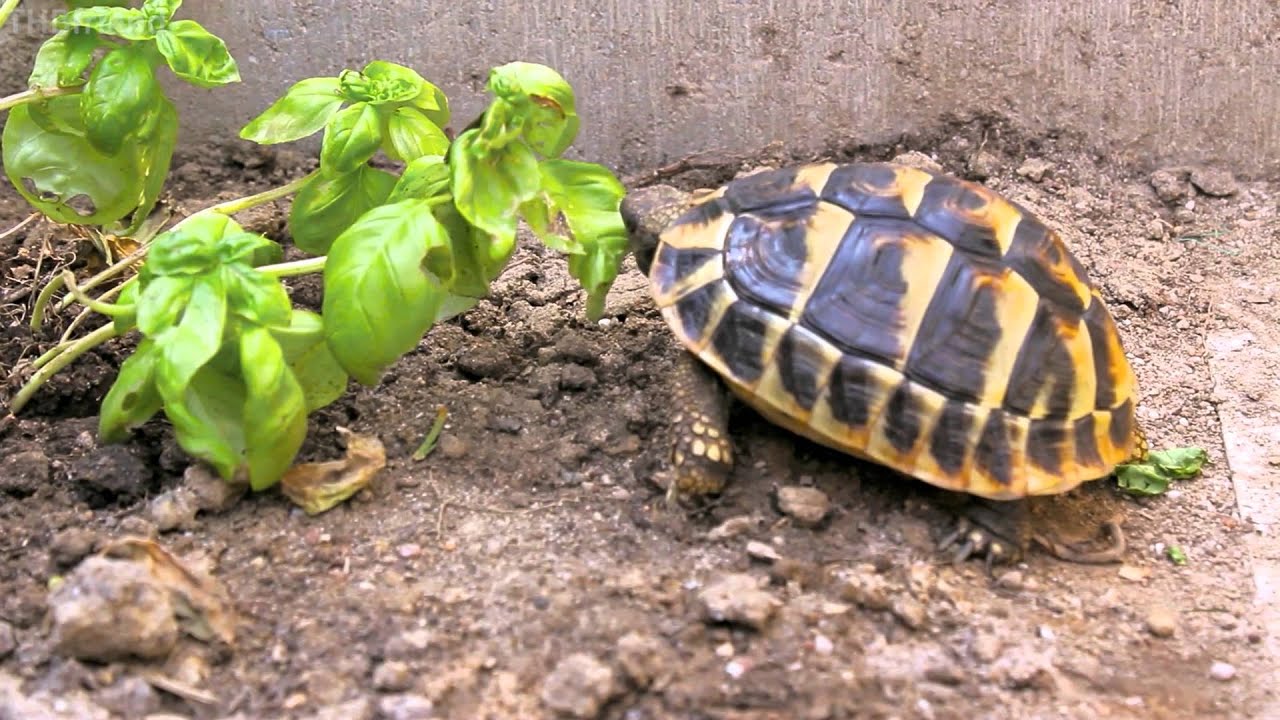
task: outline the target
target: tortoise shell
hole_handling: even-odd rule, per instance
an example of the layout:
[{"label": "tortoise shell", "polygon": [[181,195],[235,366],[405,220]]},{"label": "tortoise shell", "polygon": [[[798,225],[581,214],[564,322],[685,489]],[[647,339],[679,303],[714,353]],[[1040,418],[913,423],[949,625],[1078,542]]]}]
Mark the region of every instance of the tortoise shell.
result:
[{"label": "tortoise shell", "polygon": [[664,317],[685,347],[720,375],[735,394],[769,420],[800,435],[946,489],[999,500],[1062,492],[1107,475],[1135,449],[1136,383],[1113,318],[1085,271],[1058,235],[1026,209],[983,186],[917,168],[884,163],[820,163],[765,171],[738,179],[702,197],[663,232],[649,274],[652,294]]}]

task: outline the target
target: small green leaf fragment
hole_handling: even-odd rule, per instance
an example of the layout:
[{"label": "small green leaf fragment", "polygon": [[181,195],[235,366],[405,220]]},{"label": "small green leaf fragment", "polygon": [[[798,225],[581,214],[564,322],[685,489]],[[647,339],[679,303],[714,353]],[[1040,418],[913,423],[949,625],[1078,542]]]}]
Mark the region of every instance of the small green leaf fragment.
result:
[{"label": "small green leaf fragment", "polygon": [[352,172],[367,162],[378,150],[382,142],[382,127],[377,107],[366,102],[359,102],[334,113],[326,125],[320,158],[322,172],[333,175]]},{"label": "small green leaf fragment", "polygon": [[156,34],[156,45],[175,75],[199,87],[210,88],[241,81],[238,67],[222,40],[209,32],[197,22],[190,20],[178,20],[170,23]]},{"label": "small green leaf fragment", "polygon": [[434,219],[430,207],[421,201],[407,200],[370,210],[333,242],[324,270],[325,292],[322,311],[329,347],[347,372],[364,386],[376,385],[385,369],[416,346],[437,315],[444,293],[438,280],[421,268],[430,248],[449,244],[444,228]]},{"label": "small green leaf fragment", "polygon": [[242,128],[240,137],[263,145],[289,142],[308,137],[323,128],[342,105],[343,98],[340,92],[338,79],[333,77],[316,77],[302,80],[291,86],[283,96]]},{"label": "small green leaf fragment", "polygon": [[1148,464],[1124,464],[1116,467],[1115,474],[1119,487],[1134,495],[1143,495],[1150,496],[1163,494],[1167,491],[1170,479],[1156,467]]},{"label": "small green leaf fragment", "polygon": [[420,461],[424,459],[433,451],[446,423],[448,416],[447,406],[442,405],[438,406],[432,426],[420,445],[411,456],[413,460]]},{"label": "small green leaf fragment", "polygon": [[384,203],[398,180],[391,173],[363,164],[352,172],[334,176],[316,175],[304,184],[295,197],[291,208],[288,223],[295,245],[306,252],[317,255],[327,255],[333,241],[366,212]]},{"label": "small green leaf fragment", "polygon": [[307,409],[302,388],[287,365],[279,343],[266,328],[254,327],[244,331],[240,338],[240,365],[245,382],[246,398],[243,416],[250,487],[258,492],[275,484],[290,466],[305,438],[307,427]]},{"label": "small green leaf fragment", "polygon": [[152,339],[144,338],[133,352],[121,365],[117,378],[102,401],[99,414],[99,435],[103,442],[112,443],[126,439],[130,431],[148,421],[161,409],[162,400],[155,384],[155,371],[158,354]]},{"label": "small green leaf fragment", "polygon": [[1187,565],[1188,559],[1184,551],[1179,546],[1171,545],[1166,548],[1166,554],[1170,561],[1177,565]]},{"label": "small green leaf fragment", "polygon": [[1193,477],[1200,473],[1208,459],[1207,452],[1201,447],[1179,447],[1150,453],[1147,462],[1158,467],[1172,477],[1182,479]]}]

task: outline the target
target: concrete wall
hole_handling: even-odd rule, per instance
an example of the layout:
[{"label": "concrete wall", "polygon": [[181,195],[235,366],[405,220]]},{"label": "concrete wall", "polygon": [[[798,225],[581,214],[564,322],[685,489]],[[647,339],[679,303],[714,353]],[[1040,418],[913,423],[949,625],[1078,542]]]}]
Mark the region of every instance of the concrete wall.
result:
[{"label": "concrete wall", "polygon": [[[295,80],[383,58],[411,65],[446,89],[463,123],[482,106],[485,74],[490,66],[518,58],[546,63],[563,72],[578,92],[584,123],[577,153],[628,171],[703,150],[748,151],[779,138],[800,149],[819,148],[834,137],[873,143],[934,125],[946,114],[997,112],[1034,131],[1053,128],[1081,131],[1124,163],[1215,162],[1243,174],[1280,174],[1280,2],[1273,0],[569,0],[559,3],[464,0],[424,3],[413,2],[192,0],[179,13],[198,19],[227,39],[244,72],[244,84],[214,91],[181,90],[178,94],[191,139],[230,135]],[[34,42],[32,21],[46,20],[61,6],[51,0],[26,0],[0,39],[0,77],[9,88],[20,87]]]}]

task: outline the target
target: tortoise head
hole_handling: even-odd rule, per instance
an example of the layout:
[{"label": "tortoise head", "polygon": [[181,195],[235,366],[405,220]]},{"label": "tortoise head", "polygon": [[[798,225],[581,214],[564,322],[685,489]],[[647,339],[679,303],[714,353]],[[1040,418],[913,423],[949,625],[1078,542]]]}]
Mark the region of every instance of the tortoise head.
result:
[{"label": "tortoise head", "polygon": [[660,235],[667,227],[690,207],[694,196],[688,193],[667,185],[656,185],[637,189],[628,193],[621,203],[620,209],[630,240],[630,246],[640,270],[647,275],[658,247]]}]

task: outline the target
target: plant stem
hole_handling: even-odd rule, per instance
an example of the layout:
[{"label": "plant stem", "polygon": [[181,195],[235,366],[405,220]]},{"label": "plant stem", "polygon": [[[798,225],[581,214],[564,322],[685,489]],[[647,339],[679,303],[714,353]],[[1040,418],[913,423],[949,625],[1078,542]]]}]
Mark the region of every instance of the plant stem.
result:
[{"label": "plant stem", "polygon": [[88,296],[76,285],[73,272],[67,270],[63,270],[63,280],[68,288],[69,294],[86,307],[105,316],[114,317],[129,312],[128,308],[96,300]]},{"label": "plant stem", "polygon": [[63,87],[41,88],[32,89],[11,95],[0,99],[0,111],[4,111],[25,103],[43,99],[81,93],[81,87]]},{"label": "plant stem", "polygon": [[327,259],[327,255],[317,257],[271,265],[257,267],[256,270],[272,277],[281,278],[308,274],[324,270]]},{"label": "plant stem", "polygon": [[49,378],[87,352],[117,335],[114,323],[108,323],[80,339],[38,370],[26,384],[14,396],[10,406],[9,413],[15,415],[20,412],[33,395]]},{"label": "plant stem", "polygon": [[18,5],[20,0],[6,0],[0,7],[0,27],[2,27],[7,21],[9,17]]},{"label": "plant stem", "polygon": [[200,214],[214,212],[229,215],[279,199],[297,191],[307,182],[319,173],[318,169],[281,186],[264,191],[256,194],[235,199],[211,206],[198,212],[178,223],[175,228],[179,227],[184,223]]}]

